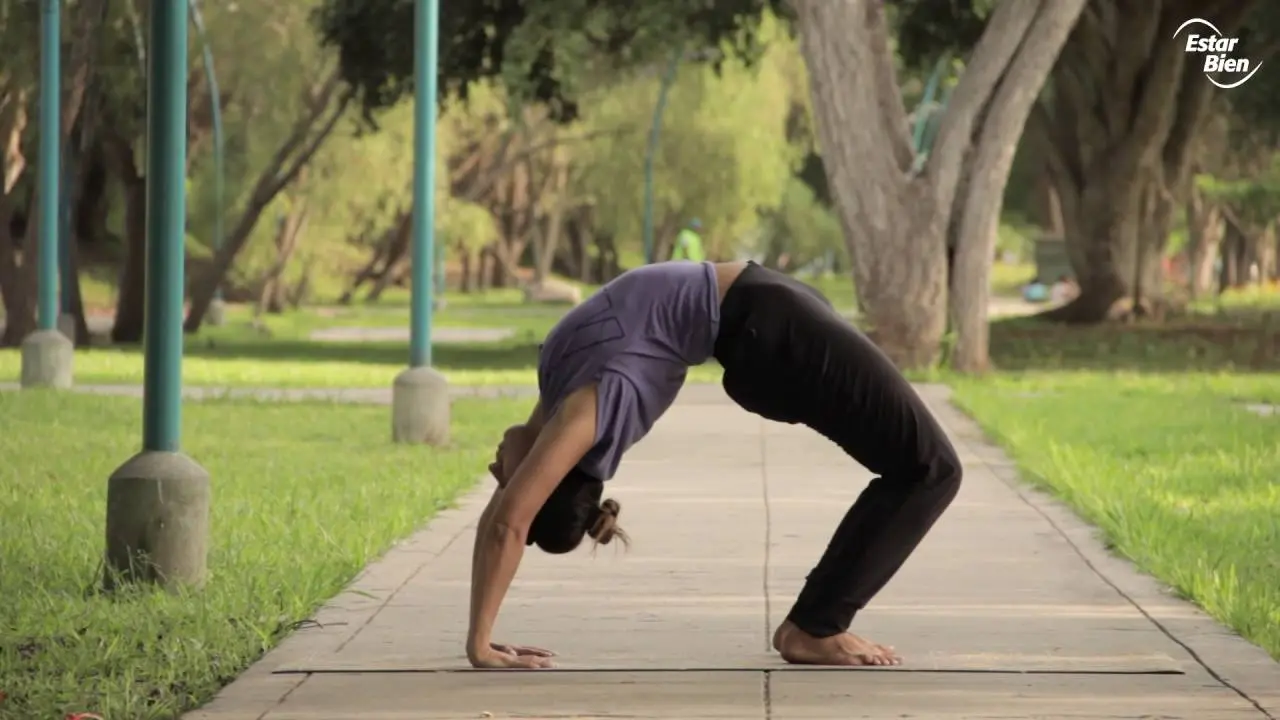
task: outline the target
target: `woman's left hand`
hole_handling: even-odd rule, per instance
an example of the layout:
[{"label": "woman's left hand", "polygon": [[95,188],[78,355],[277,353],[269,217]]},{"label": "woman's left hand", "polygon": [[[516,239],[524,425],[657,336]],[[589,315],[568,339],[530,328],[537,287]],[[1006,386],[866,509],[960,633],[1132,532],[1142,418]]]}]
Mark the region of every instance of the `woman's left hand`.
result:
[{"label": "woman's left hand", "polygon": [[508,645],[495,643],[491,643],[490,646],[495,651],[517,656],[531,656],[547,658],[554,657],[555,653],[549,650],[533,646],[515,645]]},{"label": "woman's left hand", "polygon": [[487,669],[529,669],[550,668],[554,665],[548,656],[529,653],[519,654],[512,650],[521,646],[506,646],[498,644],[491,644],[482,651],[468,653],[468,658],[473,667]]}]

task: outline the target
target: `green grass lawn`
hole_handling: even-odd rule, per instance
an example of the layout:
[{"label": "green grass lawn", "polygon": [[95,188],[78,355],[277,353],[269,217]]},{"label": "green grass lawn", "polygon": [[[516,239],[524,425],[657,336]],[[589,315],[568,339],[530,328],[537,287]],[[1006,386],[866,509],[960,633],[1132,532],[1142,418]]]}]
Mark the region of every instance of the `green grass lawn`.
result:
[{"label": "green grass lawn", "polygon": [[1135,374],[1100,372],[1060,372],[999,376],[983,380],[952,379],[956,401],[1018,461],[1027,479],[1051,491],[1100,528],[1113,548],[1181,593],[1280,660],[1280,456],[1280,417],[1261,417],[1244,410],[1242,401],[1280,403],[1280,374]]},{"label": "green grass lawn", "polygon": [[1243,403],[1280,403],[1280,327],[1260,322],[1272,295],[1228,294],[1213,311],[1163,323],[1077,327],[1045,324],[1026,318],[1003,320],[992,325],[990,353],[1001,373],[984,378],[938,377],[953,386],[957,403],[1016,458],[1026,478],[1054,493],[1101,530],[1114,549],[1280,659],[1280,483],[1280,417],[1261,417],[1244,410]]},{"label": "green grass lawn", "polygon": [[[302,311],[266,318],[266,332],[252,328],[247,310],[235,308],[222,328],[207,328],[187,338],[182,378],[192,386],[291,387],[387,387],[408,362],[407,342],[318,342],[308,338],[315,330],[338,327],[403,327],[409,323],[406,309],[376,306]],[[991,324],[992,361],[1002,370],[1053,369],[1122,369],[1152,371],[1280,369],[1280,321],[1263,335],[1256,306],[1237,301],[1235,309],[1214,314],[1198,314],[1165,323],[1076,327],[1044,323],[1030,318],[1002,319]],[[562,307],[529,307],[509,302],[455,304],[437,317],[437,327],[512,328],[516,334],[500,342],[436,343],[432,362],[455,386],[534,385],[537,346],[565,311]],[[143,357],[138,347],[109,347],[78,350],[73,371],[79,384],[139,384],[143,377]],[[0,378],[18,379],[21,361],[18,349],[0,349]],[[719,367],[713,363],[691,370],[690,382],[719,382]]]},{"label": "green grass lawn", "polygon": [[1034,318],[1008,318],[991,323],[990,350],[993,363],[1002,371],[1051,370],[1078,370],[1163,372],[1212,371],[1280,371],[1280,320],[1267,327],[1255,313],[1225,314],[1217,315],[1194,315],[1166,322],[1127,324],[1111,323],[1089,326],[1074,326],[1043,322]]},{"label": "green grass lawn", "polygon": [[139,445],[140,403],[135,399],[40,392],[0,393],[0,415],[7,423],[0,439],[0,495],[0,682],[0,718],[59,718],[70,712],[92,711],[110,719],[171,718],[204,702],[394,542],[417,528],[481,476],[501,429],[525,415],[528,403],[510,400],[458,400],[454,406],[454,447],[447,450],[390,444],[387,407],[308,403],[272,404],[229,401],[188,403],[185,412],[185,450],[210,470],[214,483],[209,586],[186,598],[158,592],[135,592],[110,599],[88,593],[96,584],[103,545],[105,480]]},{"label": "green grass lawn", "polygon": [[[225,326],[205,328],[184,340],[183,382],[193,386],[284,387],[389,387],[395,377],[408,363],[408,341],[374,342],[311,341],[310,334],[320,329],[348,327],[384,328],[409,326],[408,308],[396,304],[312,309],[265,317],[255,328],[248,308],[231,307]],[[537,346],[568,308],[561,306],[528,306],[520,303],[509,293],[500,292],[453,302],[435,318],[435,327],[506,328],[515,331],[512,337],[497,342],[435,343],[431,362],[454,384],[463,386],[536,385]],[[140,384],[143,377],[143,356],[140,347],[99,347],[76,350],[73,376],[78,384]],[[20,374],[21,356],[18,348],[0,349],[0,378],[16,381]],[[692,370],[691,381],[719,381],[719,368],[713,364]]]}]

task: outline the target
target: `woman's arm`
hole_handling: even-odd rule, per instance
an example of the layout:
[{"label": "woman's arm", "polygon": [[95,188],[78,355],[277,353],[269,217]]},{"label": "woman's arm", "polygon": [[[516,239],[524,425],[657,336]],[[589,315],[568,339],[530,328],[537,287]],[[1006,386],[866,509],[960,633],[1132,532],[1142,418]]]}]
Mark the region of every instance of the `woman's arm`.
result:
[{"label": "woman's arm", "polygon": [[540,398],[535,404],[525,425],[532,430],[535,434],[540,433],[545,424],[545,419],[543,416],[543,409],[541,405]]},{"label": "woman's arm", "polygon": [[482,560],[482,554],[483,540],[488,536],[493,514],[501,498],[503,490],[500,486],[494,492],[480,516],[477,524],[476,535],[473,550],[473,557],[471,577],[471,588],[472,606],[476,604],[476,595],[480,584]]},{"label": "woman's arm", "polygon": [[467,642],[467,654],[474,664],[483,665],[491,652],[492,629],[502,601],[510,585],[523,554],[528,530],[539,510],[559,483],[593,446],[596,432],[596,393],[594,385],[574,392],[546,422],[530,450],[499,495],[495,495],[495,505],[487,527],[479,528],[473,566],[473,584],[470,627]]}]

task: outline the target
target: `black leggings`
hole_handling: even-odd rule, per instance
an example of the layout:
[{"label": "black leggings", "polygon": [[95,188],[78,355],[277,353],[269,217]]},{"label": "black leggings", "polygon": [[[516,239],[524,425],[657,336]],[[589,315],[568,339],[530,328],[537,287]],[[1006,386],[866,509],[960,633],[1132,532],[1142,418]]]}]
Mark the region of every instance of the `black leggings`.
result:
[{"label": "black leggings", "polygon": [[962,465],[945,433],[907,381],[875,345],[835,311],[821,293],[789,277],[752,263],[730,287],[722,304],[720,329],[713,354],[724,368],[723,385],[730,397],[744,409],[771,420],[806,425],[836,443],[851,457],[877,475],[845,515],[818,565],[811,572],[787,619],[812,636],[826,637],[847,631],[855,614],[890,580],[958,492]]}]

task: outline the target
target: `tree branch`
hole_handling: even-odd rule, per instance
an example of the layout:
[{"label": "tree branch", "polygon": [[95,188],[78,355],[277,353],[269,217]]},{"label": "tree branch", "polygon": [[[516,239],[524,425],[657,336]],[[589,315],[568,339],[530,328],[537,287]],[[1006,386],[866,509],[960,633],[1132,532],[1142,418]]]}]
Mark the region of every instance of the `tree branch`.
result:
[{"label": "tree branch", "polygon": [[277,176],[275,180],[265,187],[265,196],[268,200],[273,197],[294,180],[302,169],[308,164],[321,145],[332,131],[348,106],[354,95],[354,89],[347,89],[338,100],[322,126],[312,134],[306,144],[293,158],[288,168]]},{"label": "tree branch", "polygon": [[[862,119],[848,116],[849,109],[878,107],[881,95],[878,72],[868,73],[864,70],[877,62],[870,26],[871,14],[865,6],[874,0],[792,0],[800,27],[801,48],[809,70],[811,90],[815,101],[815,117],[824,140],[830,142],[834,134],[841,133],[841,142],[850,145],[851,155],[860,159],[864,171],[881,177],[900,176],[893,145],[876,133],[848,131]],[[847,102],[821,102],[820,98],[847,97]],[[880,113],[875,113],[870,120],[873,125],[882,122]]]},{"label": "tree branch", "polygon": [[1137,168],[1144,167],[1158,161],[1173,123],[1173,114],[1169,110],[1180,89],[1186,55],[1181,49],[1179,41],[1172,36],[1173,26],[1162,17],[1160,38],[1155,44],[1150,57],[1155,60],[1144,63],[1149,71],[1139,86],[1139,93],[1134,103],[1135,110],[1127,135],[1140,141],[1122,143],[1117,147],[1113,162]]},{"label": "tree branch", "polygon": [[889,30],[886,26],[882,2],[875,1],[867,3],[867,25],[870,36],[878,99],[880,125],[900,171],[906,174],[912,167],[916,158],[908,131],[907,115],[896,73],[893,51],[889,44]]},{"label": "tree branch", "polygon": [[1108,101],[1101,104],[1106,111],[1108,133],[1112,137],[1120,137],[1125,134],[1135,111],[1135,104],[1143,101],[1134,91],[1143,86],[1144,74],[1150,69],[1150,60],[1168,39],[1157,34],[1163,24],[1159,6],[1143,10],[1131,8],[1117,12],[1117,20],[1113,28],[1115,35],[1109,54],[1102,56],[1110,61],[1092,69],[1094,78],[1105,87]]},{"label": "tree branch", "polygon": [[1038,10],[1041,0],[1006,0],[998,4],[981,37],[942,118],[934,146],[926,163],[924,175],[932,185],[937,208],[950,208],[962,173],[962,165],[972,140],[976,119],[988,102],[998,83],[1008,67]]}]

